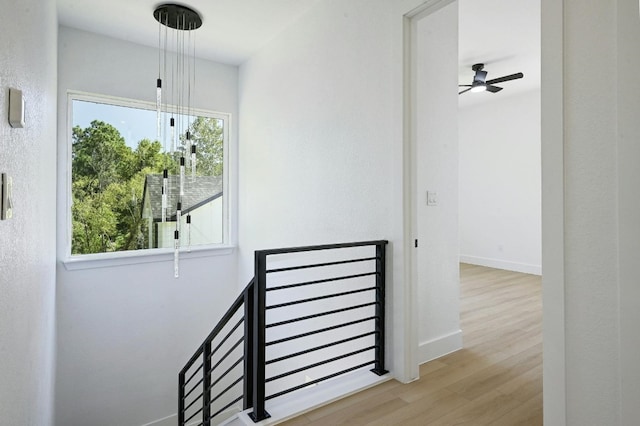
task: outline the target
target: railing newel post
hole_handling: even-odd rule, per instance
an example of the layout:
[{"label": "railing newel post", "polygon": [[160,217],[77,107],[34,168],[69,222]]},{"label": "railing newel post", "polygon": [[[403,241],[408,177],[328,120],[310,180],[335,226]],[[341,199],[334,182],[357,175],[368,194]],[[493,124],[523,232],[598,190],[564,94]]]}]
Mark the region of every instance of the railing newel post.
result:
[{"label": "railing newel post", "polygon": [[253,351],[252,358],[253,364],[252,405],[253,411],[249,415],[254,422],[257,422],[270,417],[265,408],[265,385],[266,379],[265,375],[266,311],[266,253],[262,251],[255,251],[255,266],[253,300]]},{"label": "railing newel post", "polygon": [[211,395],[210,397],[211,375],[211,340],[207,340],[204,342],[203,355],[203,407],[202,412],[203,420],[202,422],[203,426],[210,426],[210,403]]},{"label": "railing newel post", "polygon": [[185,373],[181,371],[179,374],[179,390],[178,413],[178,426],[185,426],[185,415],[184,410],[185,402],[184,404],[185,384]]},{"label": "railing newel post", "polygon": [[253,385],[253,355],[254,351],[253,346],[253,334],[254,296],[253,287],[256,281],[252,280],[249,288],[244,293],[244,374],[243,407],[244,410],[252,407]]},{"label": "railing newel post", "polygon": [[375,330],[376,331],[375,338],[375,368],[370,371],[378,375],[383,375],[389,372],[385,368],[385,312],[386,308],[385,303],[386,262],[386,242],[376,244],[376,281]]}]

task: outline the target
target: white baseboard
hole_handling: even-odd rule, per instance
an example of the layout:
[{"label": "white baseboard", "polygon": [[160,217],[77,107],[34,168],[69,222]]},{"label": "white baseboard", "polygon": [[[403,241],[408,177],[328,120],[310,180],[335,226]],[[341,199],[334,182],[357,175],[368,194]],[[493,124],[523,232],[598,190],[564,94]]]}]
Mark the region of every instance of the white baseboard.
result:
[{"label": "white baseboard", "polygon": [[[175,426],[178,421],[177,417],[177,413],[171,415],[146,423],[140,426]],[[226,415],[228,416],[228,420],[222,421],[221,425],[233,424],[232,420],[237,418],[237,414],[241,411],[238,409],[231,409]],[[195,426],[201,424],[202,420],[201,416],[196,416],[196,418],[187,423],[187,426]]]},{"label": "white baseboard", "polygon": [[537,265],[522,263],[508,261],[497,259],[486,258],[461,254],[459,257],[460,262],[469,264],[489,267],[499,269],[537,275],[542,275],[542,269],[541,265]]},{"label": "white baseboard", "polygon": [[236,421],[224,426],[264,426],[279,423],[348,396],[390,380],[393,377],[389,374],[378,376],[367,369],[361,369],[318,384],[267,402],[266,411],[272,416],[255,424],[248,416],[249,410],[239,414]]},{"label": "white baseboard", "polygon": [[457,331],[449,334],[429,341],[423,342],[419,345],[419,361],[420,364],[436,359],[453,352],[462,349],[463,345],[462,336],[462,330]]},{"label": "white baseboard", "polygon": [[140,426],[175,426],[177,423],[177,413],[164,417],[153,421]]}]

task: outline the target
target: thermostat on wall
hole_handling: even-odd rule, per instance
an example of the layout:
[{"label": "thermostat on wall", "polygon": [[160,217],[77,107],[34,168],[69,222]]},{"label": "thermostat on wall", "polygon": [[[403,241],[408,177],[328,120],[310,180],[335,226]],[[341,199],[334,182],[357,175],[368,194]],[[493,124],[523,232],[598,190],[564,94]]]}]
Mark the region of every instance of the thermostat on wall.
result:
[{"label": "thermostat on wall", "polygon": [[25,114],[24,101],[21,90],[10,88],[9,91],[9,123],[11,127],[18,128],[23,128],[25,124],[24,116]]}]

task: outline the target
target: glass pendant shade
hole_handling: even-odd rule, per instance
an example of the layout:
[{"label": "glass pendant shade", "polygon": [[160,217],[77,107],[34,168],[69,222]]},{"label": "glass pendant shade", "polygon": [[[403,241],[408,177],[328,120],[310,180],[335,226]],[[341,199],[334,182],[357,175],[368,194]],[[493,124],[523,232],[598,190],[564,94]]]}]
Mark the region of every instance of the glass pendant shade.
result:
[{"label": "glass pendant shade", "polygon": [[171,146],[170,151],[173,152],[175,151],[175,139],[176,135],[175,128],[175,121],[174,117],[170,117],[170,138]]},{"label": "glass pendant shade", "polygon": [[196,145],[191,145],[191,172],[192,178],[195,178],[196,176]]},{"label": "glass pendant shade", "polygon": [[179,231],[175,229],[174,234],[174,277],[177,278],[179,277],[179,248],[180,244],[179,239]]},{"label": "glass pendant shade", "polygon": [[162,197],[161,206],[161,210],[162,222],[165,223],[166,221],[166,213],[168,205],[168,170],[164,168],[163,175]]},{"label": "glass pendant shade", "polygon": [[188,252],[190,251],[191,243],[191,215],[187,213],[186,220],[186,234],[187,243],[186,241],[187,246],[187,250]]},{"label": "glass pendant shade", "polygon": [[180,226],[182,214],[182,203],[180,202],[177,203],[176,216],[176,228],[179,232],[180,230]]},{"label": "glass pendant shade", "polygon": [[156,102],[157,120],[157,138],[159,142],[161,139],[161,131],[162,125],[161,127],[162,107],[162,81],[159,77],[157,80]]},{"label": "glass pendant shade", "polygon": [[185,158],[181,156],[180,161],[180,196],[184,196],[184,190],[185,170]]}]

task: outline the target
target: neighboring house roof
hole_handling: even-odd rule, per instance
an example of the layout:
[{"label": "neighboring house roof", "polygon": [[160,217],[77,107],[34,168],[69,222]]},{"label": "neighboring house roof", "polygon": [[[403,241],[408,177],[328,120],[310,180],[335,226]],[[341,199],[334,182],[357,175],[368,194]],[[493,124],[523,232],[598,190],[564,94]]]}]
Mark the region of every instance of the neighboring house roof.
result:
[{"label": "neighboring house roof", "polygon": [[[188,175],[185,179],[184,190],[184,195],[182,199],[182,214],[186,214],[222,196],[222,176],[197,176],[194,178]],[[162,220],[162,192],[163,178],[162,174],[146,174],[143,198],[143,217],[152,217],[154,222]],[[175,175],[170,175],[168,179],[169,192],[168,195],[168,211],[167,220],[175,221],[175,215],[177,204],[179,197],[179,176]]]}]

